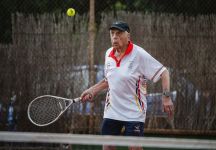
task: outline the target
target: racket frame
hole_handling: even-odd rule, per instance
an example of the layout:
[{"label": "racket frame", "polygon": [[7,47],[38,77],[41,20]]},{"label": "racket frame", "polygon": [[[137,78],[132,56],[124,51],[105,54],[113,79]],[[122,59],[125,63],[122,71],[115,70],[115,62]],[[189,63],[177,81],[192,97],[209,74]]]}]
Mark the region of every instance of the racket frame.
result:
[{"label": "racket frame", "polygon": [[[42,127],[43,126],[47,126],[53,123],[58,120],[61,115],[74,103],[76,103],[80,101],[81,99],[80,97],[73,99],[69,99],[61,97],[50,95],[41,95],[43,96],[39,96],[34,99],[29,103],[27,111],[28,118],[34,125]],[[69,101],[69,104],[64,108],[66,109],[62,110],[60,114],[52,121],[48,123],[44,124],[39,124],[34,121],[31,119],[30,110],[31,107],[33,102],[39,99],[44,98],[46,97],[50,97],[63,100],[65,103],[65,101]]]}]

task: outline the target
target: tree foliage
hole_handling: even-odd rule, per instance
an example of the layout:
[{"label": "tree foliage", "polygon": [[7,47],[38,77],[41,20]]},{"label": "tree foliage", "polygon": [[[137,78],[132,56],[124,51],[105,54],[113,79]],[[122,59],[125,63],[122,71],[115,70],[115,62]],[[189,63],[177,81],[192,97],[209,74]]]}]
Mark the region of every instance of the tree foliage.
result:
[{"label": "tree foliage", "polygon": [[[214,0],[156,0],[96,0],[96,5],[95,9],[96,13],[96,21],[98,24],[102,13],[105,12],[112,11],[116,14],[115,12],[119,10],[134,12],[141,12],[145,13],[147,12],[168,13],[183,14],[187,15],[210,14],[216,14],[216,3],[214,3]],[[20,12],[26,14],[26,15],[30,14],[55,13],[65,13],[68,8],[71,7],[75,8],[77,13],[81,15],[83,14],[87,14],[89,9],[89,0],[1,0],[0,5],[1,9],[0,10],[0,42],[5,42],[7,43],[11,41],[11,17],[10,17],[12,13]]]}]

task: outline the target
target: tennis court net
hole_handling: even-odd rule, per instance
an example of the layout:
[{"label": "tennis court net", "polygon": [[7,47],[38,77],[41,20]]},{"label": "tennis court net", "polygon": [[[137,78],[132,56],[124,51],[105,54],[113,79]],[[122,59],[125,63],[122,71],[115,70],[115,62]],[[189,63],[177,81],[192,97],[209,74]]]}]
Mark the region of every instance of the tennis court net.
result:
[{"label": "tennis court net", "polygon": [[88,150],[92,150],[96,149],[98,150],[102,149],[102,145],[113,145],[117,146],[117,150],[119,149],[124,150],[122,149],[127,149],[128,146],[139,146],[144,147],[144,150],[155,150],[168,149],[172,150],[181,149],[204,149],[202,150],[211,149],[216,149],[216,140],[193,139],[173,138],[169,138],[147,137],[132,137],[112,136],[90,135],[79,134],[45,133],[20,132],[0,132],[0,149],[23,150],[31,149],[32,150],[48,149],[52,150],[57,149],[83,150],[87,149]]}]

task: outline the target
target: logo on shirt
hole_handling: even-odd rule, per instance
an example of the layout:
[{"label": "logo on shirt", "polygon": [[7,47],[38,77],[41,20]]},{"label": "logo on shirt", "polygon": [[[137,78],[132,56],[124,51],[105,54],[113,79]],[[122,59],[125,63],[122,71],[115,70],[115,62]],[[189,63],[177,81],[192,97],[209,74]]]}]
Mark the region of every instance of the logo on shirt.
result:
[{"label": "logo on shirt", "polygon": [[106,69],[109,69],[111,65],[109,61],[106,66]]},{"label": "logo on shirt", "polygon": [[135,61],[129,61],[128,69],[129,67],[130,71],[133,67],[133,62]]}]

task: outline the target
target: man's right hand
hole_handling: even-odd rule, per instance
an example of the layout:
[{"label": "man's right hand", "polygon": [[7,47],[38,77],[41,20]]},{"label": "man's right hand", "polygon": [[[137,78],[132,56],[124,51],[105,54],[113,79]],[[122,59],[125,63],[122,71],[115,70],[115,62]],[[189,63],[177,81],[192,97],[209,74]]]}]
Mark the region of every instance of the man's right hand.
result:
[{"label": "man's right hand", "polygon": [[83,102],[83,103],[87,101],[92,102],[93,102],[94,93],[93,88],[90,88],[86,90],[81,94],[81,102]]},{"label": "man's right hand", "polygon": [[105,78],[103,79],[99,82],[96,84],[92,86],[88,89],[83,92],[80,97],[81,97],[81,101],[83,102],[90,101],[88,102],[93,102],[93,98],[101,91],[108,88],[108,83]]}]

